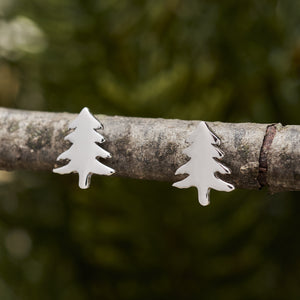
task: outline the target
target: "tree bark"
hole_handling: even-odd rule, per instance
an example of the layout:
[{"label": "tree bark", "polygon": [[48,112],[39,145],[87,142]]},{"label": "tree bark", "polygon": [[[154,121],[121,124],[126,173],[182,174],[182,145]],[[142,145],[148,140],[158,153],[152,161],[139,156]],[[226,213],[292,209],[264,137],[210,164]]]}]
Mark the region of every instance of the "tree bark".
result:
[{"label": "tree bark", "polygon": [[[300,126],[295,125],[240,123],[207,122],[208,126],[221,140],[220,148],[226,153],[221,162],[232,170],[232,174],[220,176],[228,182],[234,184],[236,188],[257,189],[267,186],[271,192],[300,190]],[[96,115],[104,126],[104,130],[99,131],[106,139],[103,148],[111,153],[112,158],[103,160],[104,164],[115,169],[115,175],[141,179],[169,181],[176,181],[186,177],[173,175],[177,168],[188,161],[188,157],[182,154],[182,150],[187,147],[186,138],[195,128],[199,121],[187,121],[171,119],[159,119]],[[7,170],[25,169],[30,170],[46,170],[51,171],[54,167],[61,166],[66,162],[56,162],[58,155],[70,147],[70,143],[63,140],[68,131],[68,123],[75,118],[76,114],[26,111],[0,108],[0,169]]]}]

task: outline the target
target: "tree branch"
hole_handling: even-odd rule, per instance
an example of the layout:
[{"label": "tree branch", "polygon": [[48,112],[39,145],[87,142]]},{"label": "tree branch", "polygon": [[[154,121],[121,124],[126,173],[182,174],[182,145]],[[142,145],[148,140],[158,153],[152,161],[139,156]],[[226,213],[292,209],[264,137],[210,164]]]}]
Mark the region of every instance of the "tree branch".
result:
[{"label": "tree branch", "polygon": [[[268,185],[270,192],[300,190],[300,126],[295,125],[285,126],[278,124],[273,124],[274,129],[271,138],[269,137],[268,124],[206,122],[209,126],[221,140],[221,149],[226,153],[222,162],[232,170],[232,174],[220,176],[225,180],[234,184],[236,188],[257,189]],[[105,165],[114,168],[118,176],[152,180],[177,181],[186,176],[174,176],[175,171],[178,167],[187,162],[188,158],[182,154],[182,150],[187,147],[186,138],[195,128],[198,121],[191,121],[127,117],[96,115],[105,127],[100,132],[107,139],[102,147],[111,153],[112,158],[104,161]],[[56,161],[58,155],[68,149],[70,145],[64,138],[68,131],[68,123],[77,115],[66,113],[56,113],[25,111],[0,108],[0,169],[7,170],[25,169],[30,170],[51,170],[56,167],[64,164]]]}]

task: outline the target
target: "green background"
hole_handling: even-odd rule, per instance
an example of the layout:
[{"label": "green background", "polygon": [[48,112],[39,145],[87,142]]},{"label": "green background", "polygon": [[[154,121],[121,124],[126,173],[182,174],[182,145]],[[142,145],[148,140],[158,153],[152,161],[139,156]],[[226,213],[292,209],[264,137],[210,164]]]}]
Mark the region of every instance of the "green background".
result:
[{"label": "green background", "polygon": [[[280,122],[284,124],[299,124],[300,20],[300,2],[296,0],[247,0],[243,1],[165,0],[0,0],[0,106],[31,110],[79,112],[85,105],[94,113],[131,116],[172,118],[230,122]],[[212,192],[212,204],[204,209],[197,203],[196,189],[180,190],[172,188],[170,183],[93,176],[91,188],[83,191],[78,188],[76,175],[60,176],[47,172],[18,172],[0,174],[0,300],[32,299],[222,299],[300,299],[300,241],[299,194],[290,192],[270,195],[265,191],[251,191],[237,190],[231,193]]]}]

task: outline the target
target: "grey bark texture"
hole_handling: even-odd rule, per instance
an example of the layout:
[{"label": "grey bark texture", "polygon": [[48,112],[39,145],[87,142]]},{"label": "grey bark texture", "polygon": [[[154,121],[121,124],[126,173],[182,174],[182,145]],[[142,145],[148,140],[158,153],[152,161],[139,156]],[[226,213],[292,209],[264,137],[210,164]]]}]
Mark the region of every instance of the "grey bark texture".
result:
[{"label": "grey bark texture", "polygon": [[[221,162],[232,170],[232,174],[220,176],[226,181],[234,184],[236,188],[259,189],[265,185],[272,192],[300,190],[300,126],[293,125],[285,126],[278,124],[230,123],[207,122],[208,126],[221,140],[220,148],[226,153]],[[101,146],[112,154],[112,158],[103,160],[104,164],[116,170],[116,175],[121,176],[142,179],[168,181],[174,182],[186,177],[173,175],[177,168],[188,161],[188,157],[182,154],[182,150],[187,147],[186,138],[195,128],[199,121],[187,121],[171,119],[159,119],[96,115],[104,126],[104,130],[99,131],[107,141]],[[76,114],[27,111],[0,108],[0,169],[5,170],[25,169],[30,170],[50,170],[67,162],[56,162],[58,155],[68,149],[71,144],[63,139],[68,132],[68,123],[75,118]]]}]

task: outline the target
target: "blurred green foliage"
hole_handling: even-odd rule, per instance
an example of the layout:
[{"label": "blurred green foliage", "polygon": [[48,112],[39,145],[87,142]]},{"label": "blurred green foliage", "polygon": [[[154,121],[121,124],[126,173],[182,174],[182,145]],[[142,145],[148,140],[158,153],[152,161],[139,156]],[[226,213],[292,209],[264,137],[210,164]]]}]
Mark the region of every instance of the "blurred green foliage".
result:
[{"label": "blurred green foliage", "polygon": [[[242,1],[156,0],[0,0],[0,106],[37,110],[78,112],[86,105],[95,113],[150,117],[215,120],[231,122],[280,122],[284,124],[299,124],[300,18],[300,2],[296,0],[248,0]],[[0,300],[73,299],[300,299],[300,245],[298,208],[300,211],[299,194],[291,193],[269,195],[264,191],[235,191],[229,194],[212,192],[212,204],[207,208],[199,207],[195,189],[181,190],[171,188],[169,183],[163,183],[94,176],[90,190],[78,190],[76,175],[60,176],[50,173],[21,171],[0,174]]]}]

